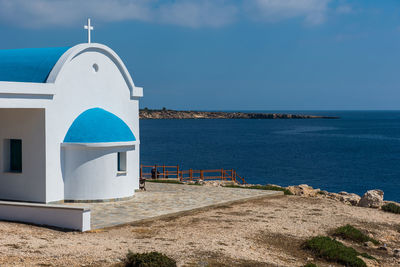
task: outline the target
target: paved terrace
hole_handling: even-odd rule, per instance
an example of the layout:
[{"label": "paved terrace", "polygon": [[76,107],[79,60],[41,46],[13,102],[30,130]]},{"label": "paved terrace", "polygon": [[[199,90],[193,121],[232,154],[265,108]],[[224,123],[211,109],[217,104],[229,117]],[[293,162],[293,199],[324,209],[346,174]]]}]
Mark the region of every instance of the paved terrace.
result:
[{"label": "paved terrace", "polygon": [[65,205],[87,207],[91,209],[91,229],[97,229],[135,222],[160,216],[183,212],[221,204],[249,199],[280,195],[283,192],[260,190],[204,186],[152,183],[147,182],[146,187],[147,191],[141,191],[136,193],[131,199],[123,201],[103,203],[69,203]]}]

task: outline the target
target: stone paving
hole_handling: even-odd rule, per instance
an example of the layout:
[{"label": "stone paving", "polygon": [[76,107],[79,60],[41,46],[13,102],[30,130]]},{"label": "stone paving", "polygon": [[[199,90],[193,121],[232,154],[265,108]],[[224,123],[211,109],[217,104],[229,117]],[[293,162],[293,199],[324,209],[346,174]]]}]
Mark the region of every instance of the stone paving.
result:
[{"label": "stone paving", "polygon": [[69,203],[64,205],[87,207],[91,209],[91,228],[96,229],[114,226],[143,220],[164,215],[187,211],[225,203],[259,197],[281,195],[283,192],[260,190],[233,188],[204,186],[152,183],[146,183],[146,187],[147,191],[136,192],[134,196],[128,200],[115,202],[101,203]]}]

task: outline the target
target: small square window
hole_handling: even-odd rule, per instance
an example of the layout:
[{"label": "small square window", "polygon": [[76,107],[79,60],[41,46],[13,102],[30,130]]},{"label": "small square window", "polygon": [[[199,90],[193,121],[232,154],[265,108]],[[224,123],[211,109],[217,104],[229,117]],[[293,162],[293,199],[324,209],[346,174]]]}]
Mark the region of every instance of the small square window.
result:
[{"label": "small square window", "polygon": [[118,160],[118,164],[117,168],[118,172],[126,172],[127,170],[127,152],[118,152],[117,154]]},{"label": "small square window", "polygon": [[6,139],[4,143],[5,153],[4,152],[5,158],[5,170],[6,172],[10,172],[21,173],[22,171],[22,140],[20,139]]}]

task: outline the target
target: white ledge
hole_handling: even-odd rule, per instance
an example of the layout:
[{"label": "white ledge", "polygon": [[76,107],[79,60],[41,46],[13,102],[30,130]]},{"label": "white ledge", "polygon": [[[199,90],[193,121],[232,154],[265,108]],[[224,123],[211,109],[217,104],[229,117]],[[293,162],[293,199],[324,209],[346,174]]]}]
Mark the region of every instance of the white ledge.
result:
[{"label": "white ledge", "polygon": [[131,97],[143,97],[143,88],[141,87],[134,87],[132,91]]},{"label": "white ledge", "polygon": [[133,149],[136,147],[134,146],[140,143],[139,141],[133,141],[131,142],[113,142],[93,143],[61,143],[61,146],[64,147],[72,147],[91,148],[98,148],[117,147],[130,147]]},{"label": "white ledge", "polygon": [[0,82],[0,98],[4,95],[8,96],[10,95],[19,96],[17,95],[25,96],[29,95],[46,96],[54,96],[55,94],[55,86],[54,84],[44,83],[36,83],[16,82]]},{"label": "white ledge", "polygon": [[45,208],[62,209],[77,210],[86,211],[90,211],[90,208],[85,207],[81,207],[62,205],[54,204],[34,203],[25,202],[9,201],[0,201],[0,205],[18,206],[23,207],[28,207]]}]

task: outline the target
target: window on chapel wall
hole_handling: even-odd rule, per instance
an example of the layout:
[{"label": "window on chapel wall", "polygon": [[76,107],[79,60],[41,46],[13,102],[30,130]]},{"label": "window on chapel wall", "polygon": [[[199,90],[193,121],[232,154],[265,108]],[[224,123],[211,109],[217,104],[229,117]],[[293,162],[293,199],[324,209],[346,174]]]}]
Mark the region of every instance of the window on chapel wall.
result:
[{"label": "window on chapel wall", "polygon": [[22,140],[20,139],[6,139],[4,143],[4,147],[5,149],[4,153],[5,157],[5,170],[6,172],[10,172],[21,173],[22,171]]},{"label": "window on chapel wall", "polygon": [[127,152],[118,152],[117,155],[118,159],[117,168],[118,172],[126,172],[127,170]]}]

